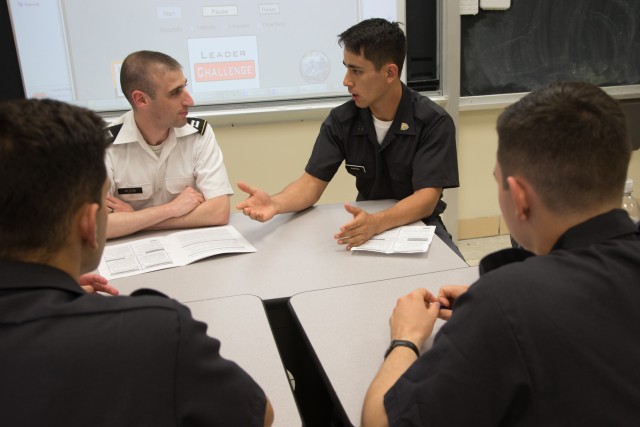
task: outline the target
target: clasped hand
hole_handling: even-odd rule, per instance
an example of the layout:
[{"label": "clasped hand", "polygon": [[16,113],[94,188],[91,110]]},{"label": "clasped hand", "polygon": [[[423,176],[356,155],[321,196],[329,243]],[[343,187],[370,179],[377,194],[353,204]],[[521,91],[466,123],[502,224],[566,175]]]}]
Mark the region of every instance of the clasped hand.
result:
[{"label": "clasped hand", "polygon": [[110,213],[119,212],[133,212],[134,210],[132,206],[115,196],[111,195],[106,195],[106,206]]},{"label": "clasped hand", "polygon": [[177,197],[168,204],[172,209],[172,217],[180,217],[186,215],[192,211],[205,201],[204,195],[193,188],[187,185]]},{"label": "clasped hand", "polygon": [[420,349],[433,332],[435,323],[438,318],[448,320],[451,316],[454,301],[467,290],[469,286],[459,285],[448,285],[441,288],[437,297],[424,288],[417,289],[399,298],[389,321],[391,338],[413,341]]},{"label": "clasped hand", "polygon": [[102,292],[115,296],[119,295],[119,291],[114,287],[108,284],[108,280],[102,276],[98,274],[91,273],[87,273],[79,277],[79,284],[87,293],[91,293]]}]

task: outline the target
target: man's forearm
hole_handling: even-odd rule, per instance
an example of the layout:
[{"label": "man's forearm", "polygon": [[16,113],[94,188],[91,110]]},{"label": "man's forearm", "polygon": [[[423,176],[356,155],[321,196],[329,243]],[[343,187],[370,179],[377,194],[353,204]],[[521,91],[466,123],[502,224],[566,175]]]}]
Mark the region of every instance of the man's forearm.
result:
[{"label": "man's forearm", "polygon": [[118,212],[108,215],[107,234],[108,239],[126,236],[141,230],[150,230],[173,229],[220,225],[227,224],[229,220],[230,208],[228,195],[223,195],[205,201],[188,213],[179,217],[174,217],[168,203],[132,212]]},{"label": "man's forearm", "polygon": [[135,211],[127,212],[116,212],[108,215],[107,232],[107,238],[110,239],[128,235],[147,228],[170,218],[172,214],[170,208],[165,204]]},{"label": "man's forearm", "polygon": [[380,368],[369,388],[365,397],[363,408],[361,424],[364,427],[380,427],[389,425],[385,407],[384,406],[384,396],[400,377],[416,360],[416,355],[412,350],[406,347],[396,347],[389,355]]},{"label": "man's forearm", "polygon": [[377,223],[376,234],[378,234],[389,229],[412,223],[426,217],[430,216],[433,212],[439,200],[442,189],[438,188],[425,188],[417,191],[413,194],[399,201],[392,207],[383,211],[378,212],[373,215]]},{"label": "man's forearm", "polygon": [[153,230],[190,228],[208,226],[225,225],[229,222],[230,210],[230,201],[228,195],[222,195],[205,201],[190,212],[182,216],[178,217],[169,218],[161,222],[149,226],[148,229]]},{"label": "man's forearm", "polygon": [[276,206],[279,214],[291,212],[298,212],[314,205],[319,199],[329,183],[321,180],[320,180],[304,172],[303,176],[290,184],[281,192],[271,197],[272,201]]}]

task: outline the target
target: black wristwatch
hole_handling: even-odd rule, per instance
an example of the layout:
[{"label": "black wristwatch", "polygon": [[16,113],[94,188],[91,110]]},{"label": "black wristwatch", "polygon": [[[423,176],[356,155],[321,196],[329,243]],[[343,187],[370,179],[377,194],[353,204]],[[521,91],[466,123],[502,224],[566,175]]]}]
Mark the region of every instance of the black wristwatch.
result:
[{"label": "black wristwatch", "polygon": [[414,352],[418,358],[420,357],[419,350],[416,345],[412,342],[407,340],[399,340],[393,339],[395,340],[392,340],[389,347],[385,353],[384,356],[385,360],[387,357],[393,349],[399,346],[407,347],[414,351]]}]

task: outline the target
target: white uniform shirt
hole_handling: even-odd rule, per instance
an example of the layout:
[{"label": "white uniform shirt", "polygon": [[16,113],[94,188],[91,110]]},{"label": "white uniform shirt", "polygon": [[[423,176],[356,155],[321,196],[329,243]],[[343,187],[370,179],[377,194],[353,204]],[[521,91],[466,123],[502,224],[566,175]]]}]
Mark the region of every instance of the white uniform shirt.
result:
[{"label": "white uniform shirt", "polygon": [[155,155],[140,133],[134,120],[133,111],[129,111],[110,125],[122,124],[112,145],[107,151],[106,160],[107,171],[110,184],[109,193],[128,203],[136,210],[142,209],[170,202],[189,185],[203,194],[206,200],[225,194],[229,195],[233,194],[223,161],[223,156],[211,127],[207,124],[202,135],[192,124],[170,130],[160,157]]}]

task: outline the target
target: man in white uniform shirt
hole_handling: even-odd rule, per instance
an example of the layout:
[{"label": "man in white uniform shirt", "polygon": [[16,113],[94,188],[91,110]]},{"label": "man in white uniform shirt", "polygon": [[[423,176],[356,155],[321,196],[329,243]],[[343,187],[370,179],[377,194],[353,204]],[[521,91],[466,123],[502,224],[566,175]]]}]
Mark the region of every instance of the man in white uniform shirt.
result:
[{"label": "man in white uniform shirt", "polygon": [[121,67],[121,88],[133,109],[112,123],[107,130],[115,140],[105,156],[110,187],[105,203],[111,213],[108,220],[107,238],[124,236],[144,229],[173,229],[227,224],[229,219],[229,195],[233,194],[224,164],[222,154],[210,125],[204,120],[187,117],[189,108],[194,102],[186,88],[187,82],[179,62],[161,52],[139,51],[128,55]]}]

